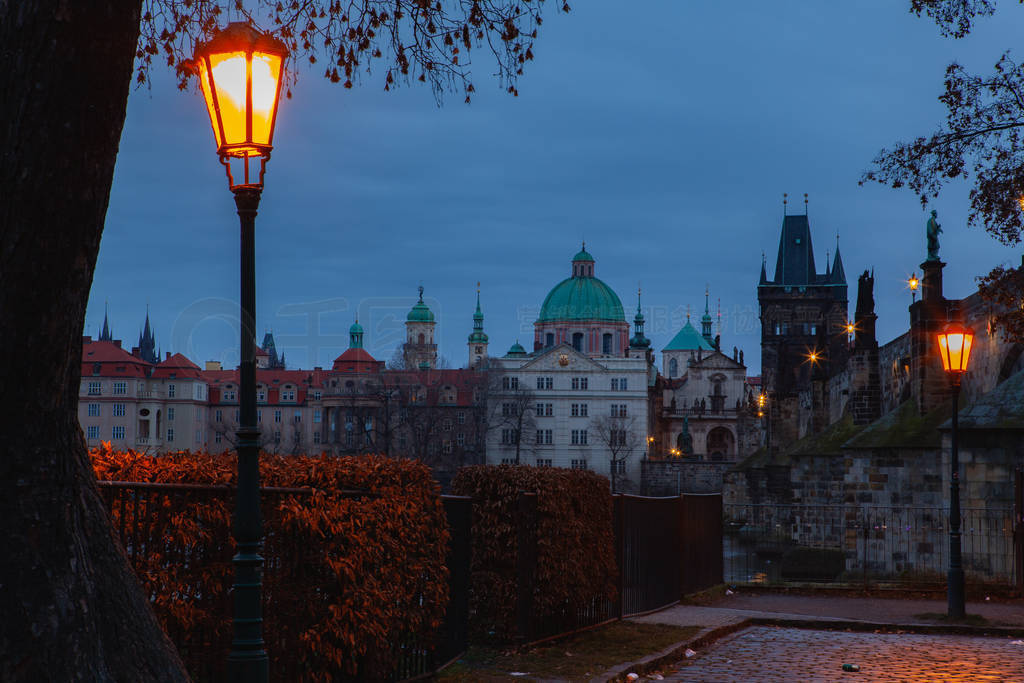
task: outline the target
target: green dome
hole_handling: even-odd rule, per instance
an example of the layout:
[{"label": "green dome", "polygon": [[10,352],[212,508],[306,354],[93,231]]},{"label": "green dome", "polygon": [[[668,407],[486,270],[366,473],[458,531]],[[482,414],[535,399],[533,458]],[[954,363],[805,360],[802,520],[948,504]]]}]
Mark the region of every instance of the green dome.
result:
[{"label": "green dome", "polygon": [[364,330],[362,326],[357,321],[349,328],[350,335],[363,334]]},{"label": "green dome", "polygon": [[419,300],[412,308],[407,316],[407,321],[414,322],[434,322],[434,316],[427,305],[423,301],[423,286],[418,287],[419,295]]},{"label": "green dome", "polygon": [[573,257],[573,261],[587,261],[592,262],[595,260],[584,248]]},{"label": "green dome", "polygon": [[564,280],[553,288],[544,300],[538,322],[573,320],[596,320],[618,322],[625,322],[622,304],[615,292],[602,281],[594,277],[574,277]]},{"label": "green dome", "polygon": [[524,347],[517,341],[509,350],[507,354],[508,356],[525,355],[527,353]]}]

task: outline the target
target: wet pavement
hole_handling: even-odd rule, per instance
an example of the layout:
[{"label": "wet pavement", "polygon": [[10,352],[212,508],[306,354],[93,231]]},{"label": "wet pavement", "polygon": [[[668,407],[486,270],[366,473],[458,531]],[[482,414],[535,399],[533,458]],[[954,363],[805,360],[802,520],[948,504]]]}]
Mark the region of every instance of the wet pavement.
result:
[{"label": "wet pavement", "polygon": [[[1017,638],[918,634],[908,633],[871,633],[809,630],[771,626],[754,626],[722,638],[690,659],[661,671],[665,681],[735,681],[782,682],[881,681],[1020,682],[1024,682],[1024,640]],[[855,664],[860,668],[857,672],[843,672],[842,664]]]}]

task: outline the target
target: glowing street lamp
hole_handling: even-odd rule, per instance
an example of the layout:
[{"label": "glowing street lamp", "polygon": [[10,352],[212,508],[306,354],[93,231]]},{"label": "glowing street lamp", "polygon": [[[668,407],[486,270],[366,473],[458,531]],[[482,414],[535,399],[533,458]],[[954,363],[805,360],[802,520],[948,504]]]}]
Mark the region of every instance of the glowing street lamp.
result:
[{"label": "glowing street lamp", "polygon": [[916,275],[916,273],[912,273],[910,277],[907,282],[910,289],[912,293],[912,303],[916,302],[916,293],[920,284],[920,282]]},{"label": "glowing street lamp", "polygon": [[[227,663],[228,681],[264,683],[268,680],[268,659],[263,638],[261,597],[262,587],[262,522],[260,512],[259,452],[255,376],[255,221],[261,196],[266,163],[270,158],[287,49],[282,42],[253,28],[248,22],[236,22],[195,48],[194,62],[208,110],[220,160],[225,167],[241,224],[241,302],[239,428],[237,432],[238,488],[233,530],[237,547],[233,593],[233,639]],[[240,183],[233,177],[231,162],[241,163]],[[259,171],[249,165],[259,159]]]},{"label": "glowing street lamp", "polygon": [[960,520],[958,440],[958,403],[962,377],[967,370],[974,337],[973,330],[957,323],[950,323],[938,336],[938,345],[943,367],[949,378],[952,389],[951,460],[949,529],[950,545],[947,594],[948,602],[948,616],[953,619],[962,619],[965,615],[964,575],[962,566]]}]

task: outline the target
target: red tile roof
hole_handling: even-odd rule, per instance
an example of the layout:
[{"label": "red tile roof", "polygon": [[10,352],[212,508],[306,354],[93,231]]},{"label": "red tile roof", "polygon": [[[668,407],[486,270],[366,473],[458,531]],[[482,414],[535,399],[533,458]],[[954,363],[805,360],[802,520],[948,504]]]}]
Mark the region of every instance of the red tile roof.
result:
[{"label": "red tile roof", "polygon": [[129,353],[113,342],[94,341],[86,337],[83,344],[81,373],[83,377],[93,376],[110,377],[147,377],[153,366],[139,358]]},{"label": "red tile roof", "polygon": [[384,371],[384,363],[376,360],[364,349],[360,348],[349,348],[334,361],[332,369],[334,372],[351,373],[372,373]]},{"label": "red tile roof", "polygon": [[177,353],[167,357],[164,361],[156,365],[153,370],[152,377],[157,378],[202,379],[202,372],[199,367],[182,354]]}]

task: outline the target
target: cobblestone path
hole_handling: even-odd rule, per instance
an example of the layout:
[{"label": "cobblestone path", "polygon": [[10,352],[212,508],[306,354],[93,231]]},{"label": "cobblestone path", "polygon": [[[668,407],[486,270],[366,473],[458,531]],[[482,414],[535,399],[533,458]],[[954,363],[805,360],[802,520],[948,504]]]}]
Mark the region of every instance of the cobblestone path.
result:
[{"label": "cobblestone path", "polygon": [[[664,673],[667,681],[750,682],[783,682],[787,683],[888,681],[895,682],[995,682],[1024,683],[1024,644],[1013,644],[1019,639],[915,634],[885,634],[806,630],[768,626],[749,628],[721,640]],[[843,663],[859,664],[860,672],[843,672]]]}]

